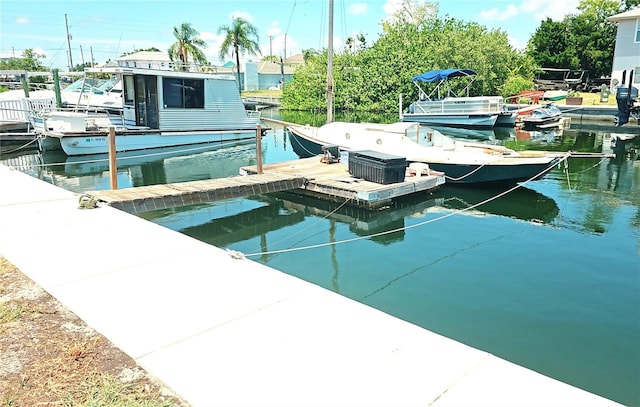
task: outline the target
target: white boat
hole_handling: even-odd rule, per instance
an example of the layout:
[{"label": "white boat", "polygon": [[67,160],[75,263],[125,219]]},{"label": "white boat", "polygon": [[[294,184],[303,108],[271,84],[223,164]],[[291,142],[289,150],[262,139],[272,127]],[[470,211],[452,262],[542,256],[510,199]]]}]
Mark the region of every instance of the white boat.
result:
[{"label": "white boat", "polygon": [[[401,113],[401,121],[418,122],[429,125],[480,128],[491,128],[495,126],[515,126],[516,113],[509,110],[503,98],[499,96],[469,96],[469,87],[475,79],[476,72],[470,69],[446,69],[444,70],[434,70],[415,76],[412,80],[419,91],[419,99],[411,104],[406,112]],[[460,96],[451,90],[448,83],[450,78],[466,78],[468,82],[461,93],[467,96]],[[436,83],[435,88],[428,94],[419,83]]]},{"label": "white boat", "polygon": [[122,82],[116,79],[105,79],[85,76],[61,90],[61,101],[63,106],[75,108],[104,109],[108,109],[121,110],[123,107],[122,94]]},{"label": "white boat", "polygon": [[114,126],[116,131],[116,151],[127,151],[205,143],[232,141],[255,138],[257,125],[260,119],[259,112],[250,112],[246,110],[240,96],[235,80],[232,76],[201,73],[115,67],[103,68],[87,68],[84,72],[110,75],[122,84],[122,112],[120,117],[107,113],[89,115],[83,112],[54,111],[44,116],[42,126],[36,131],[42,136],[40,146],[42,150],[61,148],[68,155],[100,154],[108,152],[107,127]]},{"label": "white boat", "polygon": [[55,111],[82,111],[94,113],[99,112],[110,112],[111,116],[122,116],[123,105],[122,100],[122,88],[120,82],[106,79],[88,78],[82,73],[83,77],[60,90],[60,98],[61,108],[56,107],[56,95],[53,89],[41,89],[29,91],[27,95],[23,88],[0,93],[0,131],[30,131],[36,128],[42,128],[42,118],[45,114]]},{"label": "white boat", "polygon": [[322,154],[323,147],[336,146],[345,151],[359,151],[370,150],[406,158],[407,163],[425,163],[434,171],[444,172],[448,183],[481,183],[486,182],[513,183],[541,178],[550,170],[566,158],[565,154],[538,152],[519,152],[500,146],[456,140],[430,128],[422,127],[416,123],[401,122],[388,124],[331,122],[320,127],[305,125],[288,124],[293,149],[301,158]]}]

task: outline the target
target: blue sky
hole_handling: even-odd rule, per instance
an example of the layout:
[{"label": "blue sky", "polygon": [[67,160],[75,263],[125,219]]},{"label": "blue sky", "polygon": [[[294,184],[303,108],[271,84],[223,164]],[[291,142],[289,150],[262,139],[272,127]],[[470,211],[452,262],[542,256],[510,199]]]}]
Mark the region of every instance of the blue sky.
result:
[{"label": "blue sky", "polygon": [[[164,51],[175,41],[171,30],[185,21],[190,23],[209,44],[205,52],[210,62],[216,65],[224,64],[218,57],[222,36],[217,33],[221,25],[229,25],[234,17],[241,16],[250,21],[258,30],[262,55],[282,55],[286,38],[286,55],[290,56],[308,48],[321,49],[326,47],[327,41],[328,0],[86,0],[82,1],[74,0],[0,0],[0,54],[19,56],[26,47],[46,55],[45,65],[54,68],[66,69],[68,65],[65,13],[67,17],[70,35],[73,63],[90,62],[92,53],[95,62],[103,62],[135,49],[154,47]],[[546,17],[560,21],[567,13],[576,13],[577,0],[440,0],[438,4],[440,16],[448,15],[459,20],[476,22],[490,29],[500,29],[508,33],[512,45],[521,49]],[[334,0],[334,47],[340,48],[349,36],[362,32],[370,43],[374,41],[382,31],[380,23],[397,9],[402,0]]]}]

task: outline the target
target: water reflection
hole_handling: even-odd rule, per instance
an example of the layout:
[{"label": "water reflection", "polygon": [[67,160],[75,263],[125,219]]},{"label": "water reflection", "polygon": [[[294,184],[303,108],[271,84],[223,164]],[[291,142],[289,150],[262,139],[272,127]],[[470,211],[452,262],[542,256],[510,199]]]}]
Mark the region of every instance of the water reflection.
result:
[{"label": "water reflection", "polygon": [[[117,153],[117,176],[119,188],[172,183],[226,177],[238,174],[239,166],[255,165],[255,143],[251,141],[214,144],[202,146],[186,146]],[[33,152],[33,153],[3,160],[4,163],[59,186],[78,192],[110,188],[109,167],[108,154],[84,156],[67,156],[61,151]]]},{"label": "water reflection", "polygon": [[[422,219],[427,217],[428,212],[458,211],[465,216],[496,215],[543,223],[551,223],[560,211],[554,200],[536,191],[521,187],[498,199],[489,200],[506,191],[498,187],[488,188],[471,188],[446,186],[429,195],[418,194],[396,200],[382,210],[373,211],[310,198],[290,193],[281,193],[251,197],[246,200],[252,203],[242,204],[212,203],[208,219],[202,216],[184,218],[180,215],[195,208],[186,208],[151,212],[142,215],[147,219],[172,228],[193,237],[219,247],[227,247],[239,242],[260,238],[263,243],[262,252],[286,249],[303,243],[299,241],[267,245],[267,234],[301,223],[308,219],[325,219],[347,226],[352,235],[359,237],[369,237],[372,242],[385,246],[405,240],[406,218]],[[471,207],[486,200],[471,211],[466,211]]]},{"label": "water reflection", "polygon": [[445,135],[456,138],[487,142],[491,142],[491,144],[496,144],[500,142],[498,141],[511,139],[516,137],[516,129],[512,127],[497,127],[490,129],[475,129],[459,128],[439,126],[428,126]]}]

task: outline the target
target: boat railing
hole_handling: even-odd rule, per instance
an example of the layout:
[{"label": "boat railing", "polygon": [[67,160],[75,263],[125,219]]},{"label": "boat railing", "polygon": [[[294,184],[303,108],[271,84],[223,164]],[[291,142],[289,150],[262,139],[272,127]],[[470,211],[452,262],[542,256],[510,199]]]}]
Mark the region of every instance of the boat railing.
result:
[{"label": "boat railing", "polygon": [[29,122],[32,115],[37,114],[40,112],[48,112],[55,109],[55,100],[52,98],[47,98],[25,99],[16,99],[0,100],[0,121]]},{"label": "boat railing", "polygon": [[413,109],[415,113],[451,113],[455,114],[486,113],[502,113],[505,109],[505,104],[497,100],[480,99],[478,100],[471,100],[464,98],[449,98],[451,99],[433,100],[423,100],[415,102]]},{"label": "boat railing", "polygon": [[249,118],[253,118],[257,119],[261,117],[261,111],[257,110],[246,110],[247,116]]}]

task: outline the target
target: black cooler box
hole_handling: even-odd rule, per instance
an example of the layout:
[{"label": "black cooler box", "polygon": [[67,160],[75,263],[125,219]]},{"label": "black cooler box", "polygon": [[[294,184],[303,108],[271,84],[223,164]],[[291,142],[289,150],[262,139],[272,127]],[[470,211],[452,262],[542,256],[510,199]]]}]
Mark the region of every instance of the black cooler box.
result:
[{"label": "black cooler box", "polygon": [[390,184],[404,181],[407,164],[406,158],[368,150],[362,151],[349,152],[349,173],[354,177],[381,184]]}]

